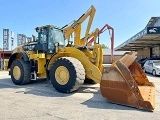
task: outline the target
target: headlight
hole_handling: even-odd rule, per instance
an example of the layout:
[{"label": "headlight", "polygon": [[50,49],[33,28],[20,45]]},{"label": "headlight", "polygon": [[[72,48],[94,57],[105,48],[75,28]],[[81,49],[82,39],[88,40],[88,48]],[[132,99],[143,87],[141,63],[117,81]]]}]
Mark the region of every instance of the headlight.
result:
[{"label": "headlight", "polygon": [[160,68],[157,68],[158,71],[160,71]]}]

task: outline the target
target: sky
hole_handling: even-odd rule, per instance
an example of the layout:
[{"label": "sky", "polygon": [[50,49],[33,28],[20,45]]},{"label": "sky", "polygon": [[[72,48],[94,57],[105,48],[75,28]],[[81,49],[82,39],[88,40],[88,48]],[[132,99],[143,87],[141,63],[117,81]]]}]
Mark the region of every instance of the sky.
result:
[{"label": "sky", "polygon": [[[0,48],[4,47],[3,46],[3,28],[14,32],[15,36],[14,41],[14,47],[18,46],[17,45],[17,33],[27,35],[29,38],[33,34],[37,36],[35,31],[35,27],[47,25],[49,24],[61,27],[77,19],[93,5],[96,9],[96,11],[90,32],[91,32],[97,28],[101,29],[106,23],[113,27],[115,32],[114,34],[115,38],[114,47],[118,46],[137,33],[143,29],[144,29],[151,17],[160,17],[160,0],[0,0]],[[100,37],[100,43],[104,44],[110,48],[110,37],[108,31],[105,31]],[[86,22],[84,22],[82,30],[85,29]],[[8,44],[11,45],[11,39]]]}]

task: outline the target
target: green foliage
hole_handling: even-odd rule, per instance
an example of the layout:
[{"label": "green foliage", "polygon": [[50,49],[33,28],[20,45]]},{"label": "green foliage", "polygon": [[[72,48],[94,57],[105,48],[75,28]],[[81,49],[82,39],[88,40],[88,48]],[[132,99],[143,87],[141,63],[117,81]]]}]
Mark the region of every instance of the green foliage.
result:
[{"label": "green foliage", "polygon": [[3,50],[1,47],[0,50]]},{"label": "green foliage", "polygon": [[108,49],[108,48],[105,44],[101,44],[103,50],[104,49]]}]

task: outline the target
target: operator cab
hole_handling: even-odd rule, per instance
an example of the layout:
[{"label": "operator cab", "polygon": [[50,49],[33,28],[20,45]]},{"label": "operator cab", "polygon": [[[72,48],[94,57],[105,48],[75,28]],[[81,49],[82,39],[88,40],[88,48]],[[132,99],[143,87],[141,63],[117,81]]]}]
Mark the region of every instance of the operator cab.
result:
[{"label": "operator cab", "polygon": [[61,46],[65,46],[65,40],[63,30],[51,25],[45,25],[47,26],[37,27],[36,28],[36,32],[38,32],[38,36],[37,41],[36,50],[38,50],[40,52],[50,53],[52,54],[56,52],[56,47]]}]

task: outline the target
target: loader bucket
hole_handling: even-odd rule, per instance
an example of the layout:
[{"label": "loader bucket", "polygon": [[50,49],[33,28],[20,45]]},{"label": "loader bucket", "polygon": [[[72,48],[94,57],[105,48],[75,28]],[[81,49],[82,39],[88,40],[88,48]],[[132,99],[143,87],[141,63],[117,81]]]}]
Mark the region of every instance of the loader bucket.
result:
[{"label": "loader bucket", "polygon": [[112,103],[120,104],[146,110],[151,111],[153,111],[155,108],[155,87],[153,83],[149,81],[147,77],[143,71],[140,65],[135,61],[136,57],[136,52],[131,52],[124,55],[118,60],[111,65],[112,66],[108,68],[104,68],[103,74],[102,75],[102,79],[100,83],[100,89],[102,96]]}]

